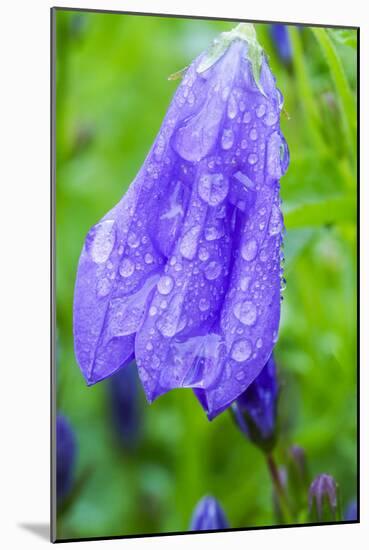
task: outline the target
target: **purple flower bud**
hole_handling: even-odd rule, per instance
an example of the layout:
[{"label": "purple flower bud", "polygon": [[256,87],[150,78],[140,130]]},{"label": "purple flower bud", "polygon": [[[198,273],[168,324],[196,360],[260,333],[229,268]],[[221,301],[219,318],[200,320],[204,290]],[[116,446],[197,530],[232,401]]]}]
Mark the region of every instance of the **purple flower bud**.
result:
[{"label": "purple flower bud", "polygon": [[270,33],[275,46],[279,56],[282,62],[288,64],[292,61],[292,51],[290,39],[288,30],[288,26],[283,24],[271,24],[270,27]]},{"label": "purple flower bud", "polygon": [[357,510],[357,503],[356,499],[350,501],[345,510],[344,516],[344,520],[347,521],[357,521],[358,517]]},{"label": "purple flower bud", "polygon": [[335,521],[339,519],[338,502],[338,486],[334,478],[327,474],[320,474],[315,478],[311,484],[308,497],[309,505],[309,512],[310,520],[314,522],[318,522]]},{"label": "purple flower bud", "polygon": [[210,419],[226,409],[257,377],[270,355],[278,336],[280,314],[281,252],[283,225],[279,193],[279,180],[288,166],[288,148],[279,127],[282,98],[251,24],[241,24],[229,33],[223,33],[210,49],[199,56],[187,70],[170,105],[158,135],[141,169],[120,202],[88,232],[79,262],[74,301],[74,335],[76,358],[88,384],[93,384],[109,376],[135,358],[140,378],[149,402],[176,387],[193,388]]},{"label": "purple flower bud", "polygon": [[228,529],[229,525],[228,521],[222,508],[216,499],[211,496],[204,496],[198,503],[193,513],[189,529],[192,531],[213,530]]},{"label": "purple flower bud", "polygon": [[73,485],[76,455],[76,442],[73,430],[68,420],[64,416],[59,414],[56,420],[56,475],[57,497],[58,502],[61,502],[69,493]]},{"label": "purple flower bud", "polygon": [[233,404],[231,408],[238,425],[251,441],[267,452],[271,451],[275,444],[276,438],[276,419],[277,409],[278,387],[275,362],[272,355],[258,376],[246,390]]},{"label": "purple flower bud", "polygon": [[136,365],[133,361],[131,364],[120,370],[109,379],[109,403],[111,410],[112,420],[119,443],[124,448],[130,450],[134,450],[138,445],[142,435],[142,410],[140,400],[140,390],[138,380]]}]

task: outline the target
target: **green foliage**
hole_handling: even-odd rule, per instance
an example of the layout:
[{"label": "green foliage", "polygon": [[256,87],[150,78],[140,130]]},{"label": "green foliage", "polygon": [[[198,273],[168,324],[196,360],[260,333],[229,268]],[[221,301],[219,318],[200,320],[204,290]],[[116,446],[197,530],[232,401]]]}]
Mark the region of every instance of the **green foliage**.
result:
[{"label": "green foliage", "polygon": [[[167,77],[190,63],[219,32],[231,30],[231,23],[57,11],[57,76],[56,259],[58,353],[58,408],[70,418],[78,438],[78,496],[58,517],[58,538],[100,536],[186,530],[195,504],[205,493],[213,494],[221,501],[233,528],[274,524],[271,482],[261,453],[243,438],[226,413],[209,423],[190,390],[175,390],[148,407],[142,395],[145,422],[143,445],[134,453],[122,452],[116,445],[109,415],[107,382],[86,388],[73,354],[72,319],[73,289],[78,259],[86,232],[121,198],[140,167],[157,132],[178,82]],[[293,51],[293,68],[287,68],[279,61],[266,24],[255,25],[259,40],[270,58],[270,64],[285,98],[286,113],[281,123],[290,148],[291,166],[281,182],[286,231],[285,247],[287,287],[284,296],[280,336],[276,349],[282,388],[280,402],[280,441],[276,456],[283,462],[283,450],[294,441],[306,449],[311,476],[324,471],[333,475],[341,486],[343,503],[356,494],[356,65],[356,31],[332,31],[290,28]]]}]

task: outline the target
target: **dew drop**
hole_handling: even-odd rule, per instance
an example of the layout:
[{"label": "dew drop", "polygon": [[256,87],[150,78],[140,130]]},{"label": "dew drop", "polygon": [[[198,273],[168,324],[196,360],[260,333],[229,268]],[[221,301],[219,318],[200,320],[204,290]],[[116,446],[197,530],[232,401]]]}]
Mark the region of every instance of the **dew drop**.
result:
[{"label": "dew drop", "polygon": [[232,94],[229,99],[228,106],[228,116],[230,119],[234,119],[236,117],[238,110],[238,108],[236,100],[233,94]]},{"label": "dew drop", "polygon": [[157,288],[159,293],[165,295],[169,294],[171,291],[173,287],[174,283],[172,278],[168,275],[163,275],[159,280],[157,284]]},{"label": "dew drop", "polygon": [[212,261],[206,266],[205,271],[205,275],[208,280],[214,280],[218,278],[221,272],[221,266],[218,262],[214,261]]},{"label": "dew drop", "polygon": [[234,135],[232,129],[225,129],[223,132],[221,140],[221,145],[224,150],[229,150],[233,146],[234,140]]},{"label": "dew drop", "polygon": [[251,261],[255,258],[258,251],[258,245],[256,240],[255,239],[251,239],[242,245],[241,250],[241,255],[243,259],[247,261]]},{"label": "dew drop", "polygon": [[247,276],[243,276],[240,282],[240,286],[242,291],[245,292],[249,289],[250,281],[251,281],[251,277]]},{"label": "dew drop", "polygon": [[266,161],[267,171],[270,177],[274,179],[278,179],[282,176],[281,159],[281,148],[283,145],[281,138],[278,132],[273,132],[269,138],[267,146],[267,157]]},{"label": "dew drop", "polygon": [[252,128],[249,134],[250,139],[253,141],[257,140],[258,136],[257,130],[254,128]]},{"label": "dew drop", "polygon": [[196,254],[198,244],[198,240],[201,230],[201,226],[197,225],[188,230],[183,237],[181,241],[179,249],[183,257],[187,259],[192,260]]},{"label": "dew drop", "polygon": [[133,232],[128,235],[127,240],[128,245],[132,248],[136,248],[139,246],[140,242],[139,237]]},{"label": "dew drop", "polygon": [[198,306],[200,310],[201,311],[203,312],[208,310],[210,306],[210,301],[205,298],[200,298]]},{"label": "dew drop", "polygon": [[269,235],[273,236],[281,233],[283,224],[280,210],[276,204],[273,204],[272,207],[271,214],[268,227],[268,231]]},{"label": "dew drop", "polygon": [[152,264],[154,260],[153,261],[153,257],[150,253],[146,253],[144,257],[144,259],[145,263],[149,265],[150,264]]},{"label": "dew drop", "polygon": [[111,289],[111,282],[108,278],[105,278],[101,279],[97,282],[96,291],[98,297],[104,297],[108,295]]},{"label": "dew drop", "polygon": [[245,325],[250,326],[254,325],[256,321],[257,317],[257,311],[256,307],[254,303],[249,301],[238,302],[234,307],[234,313],[235,317]]},{"label": "dew drop", "polygon": [[262,104],[259,104],[255,111],[258,118],[260,118],[265,114],[266,110],[265,104],[264,103],[260,103]]},{"label": "dew drop", "polygon": [[269,111],[264,118],[264,123],[268,126],[273,126],[278,120],[278,115],[273,111]]},{"label": "dew drop", "polygon": [[252,350],[251,345],[249,341],[245,339],[241,339],[234,342],[234,343],[232,347],[231,354],[231,356],[235,361],[240,362],[246,361],[251,356]]},{"label": "dew drop", "polygon": [[205,174],[200,177],[198,188],[198,193],[202,200],[203,200],[211,206],[216,206],[223,202],[226,197],[228,193],[229,187],[228,179],[224,175],[220,173],[214,174]]},{"label": "dew drop", "polygon": [[251,113],[248,111],[247,110],[244,114],[243,119],[243,123],[248,124],[251,120]]},{"label": "dew drop", "polygon": [[151,316],[155,316],[157,314],[157,310],[158,311],[156,306],[151,306],[149,310],[149,315]]},{"label": "dew drop", "polygon": [[258,156],[254,153],[250,153],[248,157],[248,161],[250,165],[254,165],[256,164],[258,160]]},{"label": "dew drop", "polygon": [[258,338],[256,342],[256,345],[257,349],[261,349],[261,348],[263,344],[263,342],[261,338]]},{"label": "dew drop", "polygon": [[245,174],[239,171],[232,176],[240,182],[248,189],[253,190],[255,189],[255,185],[253,181]]},{"label": "dew drop", "polygon": [[104,263],[109,257],[114,247],[116,236],[116,232],[114,226],[115,222],[112,220],[105,220],[91,228],[86,238],[86,249],[95,263]]},{"label": "dew drop", "polygon": [[122,261],[120,265],[119,270],[120,275],[124,278],[126,278],[130,277],[133,273],[135,269],[135,267],[134,263],[130,259],[126,257]]},{"label": "dew drop", "polygon": [[207,249],[203,247],[200,247],[198,255],[200,260],[203,261],[207,261],[209,258],[209,253]]},{"label": "dew drop", "polygon": [[205,238],[207,241],[211,241],[219,239],[223,236],[224,236],[224,230],[223,226],[212,226],[210,227],[206,227],[205,230]]}]

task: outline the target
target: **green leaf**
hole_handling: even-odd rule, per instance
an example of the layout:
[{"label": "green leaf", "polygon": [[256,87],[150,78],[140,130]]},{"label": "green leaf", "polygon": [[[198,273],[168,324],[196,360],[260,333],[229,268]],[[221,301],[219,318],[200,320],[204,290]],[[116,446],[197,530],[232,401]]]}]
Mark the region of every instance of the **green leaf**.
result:
[{"label": "green leaf", "polygon": [[357,31],[352,29],[330,29],[329,32],[330,35],[336,43],[341,44],[352,47],[356,50],[357,48]]},{"label": "green leaf", "polygon": [[322,201],[301,205],[286,212],[284,216],[286,228],[288,229],[301,227],[316,226],[335,224],[356,224],[356,200],[355,196],[346,194],[334,198],[330,198]]},{"label": "green leaf", "polygon": [[312,28],[312,31],[316,38],[327,61],[330,71],[338,96],[343,126],[352,156],[356,157],[356,110],[355,99],[345,74],[342,63],[338,55],[335,47],[325,29],[321,28]]}]

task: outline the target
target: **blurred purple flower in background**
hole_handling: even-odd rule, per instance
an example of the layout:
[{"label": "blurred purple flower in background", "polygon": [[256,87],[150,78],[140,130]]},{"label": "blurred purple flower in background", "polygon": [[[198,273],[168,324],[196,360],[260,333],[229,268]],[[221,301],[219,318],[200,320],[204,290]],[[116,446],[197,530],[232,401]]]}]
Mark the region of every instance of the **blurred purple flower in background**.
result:
[{"label": "blurred purple flower in background", "polygon": [[108,403],[116,436],[120,446],[125,449],[130,450],[135,450],[140,442],[142,434],[142,424],[143,420],[142,409],[140,399],[140,390],[136,366],[133,361],[131,364],[120,370],[109,379],[109,398]]},{"label": "blurred purple flower in background", "polygon": [[276,425],[278,393],[279,393],[275,362],[272,354],[261,372],[253,382],[246,390],[231,406],[234,417],[239,427],[251,441],[260,447],[266,452],[270,452],[274,446],[276,441]]},{"label": "blurred purple flower in background", "polygon": [[204,496],[198,503],[194,511],[192,516],[189,530],[193,531],[210,530],[217,530],[229,528],[229,523],[222,508],[217,500],[211,496]]},{"label": "blurred purple flower in background", "polygon": [[283,24],[273,24],[269,26],[270,30],[270,34],[274,44],[277,52],[280,58],[283,63],[287,64],[291,63],[292,59],[292,49],[289,35],[288,26]]},{"label": "blurred purple flower in background", "polygon": [[69,494],[73,486],[75,469],[76,453],[76,442],[74,432],[69,422],[65,416],[58,414],[56,421],[56,479],[57,499],[59,503]]},{"label": "blurred purple flower in background", "polygon": [[313,481],[310,486],[308,498],[310,519],[311,521],[318,522],[335,521],[339,519],[338,486],[334,478],[327,474],[319,474]]},{"label": "blurred purple flower in background", "polygon": [[357,508],[357,503],[356,499],[354,499],[350,501],[345,510],[344,516],[344,520],[347,521],[355,521],[358,519]]},{"label": "blurred purple flower in background", "polygon": [[193,388],[210,420],[225,409],[248,388],[261,371],[271,354],[279,332],[283,219],[280,206],[279,181],[289,163],[288,149],[280,128],[280,113],[283,101],[251,24],[241,24],[229,33],[222,33],[209,50],[198,57],[187,70],[174,96],[157,137],[140,171],[119,203],[88,232],[79,262],[74,299],[74,334],[76,358],[88,384],[93,384],[109,376],[135,358],[139,375],[149,402],[174,388]]}]

